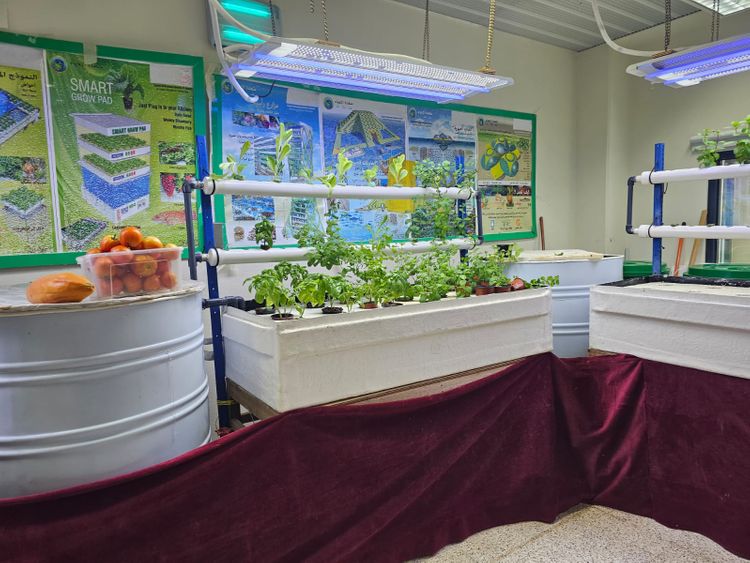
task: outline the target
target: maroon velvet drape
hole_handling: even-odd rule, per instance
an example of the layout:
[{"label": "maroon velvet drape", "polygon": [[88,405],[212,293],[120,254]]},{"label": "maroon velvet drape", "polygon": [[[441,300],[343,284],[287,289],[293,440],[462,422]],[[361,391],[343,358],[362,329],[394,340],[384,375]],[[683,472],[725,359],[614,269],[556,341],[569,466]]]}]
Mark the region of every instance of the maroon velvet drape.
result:
[{"label": "maroon velvet drape", "polygon": [[552,521],[557,514],[580,502],[596,503],[652,517],[667,525],[701,532],[739,555],[750,556],[750,424],[745,414],[750,403],[750,381],[621,356],[561,360],[547,354],[527,359],[499,373],[443,394],[395,403],[303,409],[266,420],[164,464],[108,481],[22,499],[0,500],[0,560],[27,561],[61,560],[112,561],[398,561],[429,554],[485,528],[526,520]]}]

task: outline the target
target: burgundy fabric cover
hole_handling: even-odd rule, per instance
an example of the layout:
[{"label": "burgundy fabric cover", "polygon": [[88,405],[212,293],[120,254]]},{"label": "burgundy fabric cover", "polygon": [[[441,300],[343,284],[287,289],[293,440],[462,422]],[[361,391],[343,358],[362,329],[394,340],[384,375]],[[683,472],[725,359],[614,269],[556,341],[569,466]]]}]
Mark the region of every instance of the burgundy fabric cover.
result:
[{"label": "burgundy fabric cover", "polygon": [[395,403],[301,409],[264,421],[168,462],[125,476],[75,488],[18,499],[0,500],[0,559],[18,561],[300,561],[400,561],[432,553],[483,529],[524,520],[551,521],[561,512],[580,502],[596,503],[652,517],[667,525],[701,532],[739,555],[750,556],[750,424],[745,414],[750,403],[750,381],[621,356],[561,360],[546,354],[528,359],[481,380],[443,394]]}]

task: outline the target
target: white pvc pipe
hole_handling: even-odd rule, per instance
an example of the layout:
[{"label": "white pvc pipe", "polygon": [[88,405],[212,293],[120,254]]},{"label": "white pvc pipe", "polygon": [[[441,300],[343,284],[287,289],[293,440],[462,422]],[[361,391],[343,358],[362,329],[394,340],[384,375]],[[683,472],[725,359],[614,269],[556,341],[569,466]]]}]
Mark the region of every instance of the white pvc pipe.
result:
[{"label": "white pvc pipe", "polygon": [[203,182],[203,190],[207,195],[224,194],[252,196],[324,198],[343,199],[369,199],[402,200],[435,198],[439,196],[459,200],[466,200],[472,197],[474,193],[472,189],[449,188],[431,189],[433,188],[358,186],[337,186],[330,190],[327,186],[320,184],[314,184],[244,180],[213,180],[207,177]]},{"label": "white pvc pipe", "polygon": [[639,236],[646,238],[674,238],[697,239],[750,239],[750,227],[743,226],[662,226],[640,225],[633,232]]},{"label": "white pvc pipe", "polygon": [[734,164],[725,166],[716,166],[704,168],[694,168],[658,171],[643,171],[640,175],[636,176],[636,182],[645,185],[684,181],[735,178],[750,176],[750,164]]},{"label": "white pvc pipe", "polygon": [[[268,250],[252,249],[244,249],[226,250],[213,248],[209,250],[205,256],[204,261],[213,266],[232,264],[242,264],[265,263],[288,261],[292,262],[305,260],[314,249],[306,247],[291,247],[289,248],[272,248]],[[472,249],[476,243],[471,239],[454,239],[439,243],[426,242],[422,241],[414,243],[401,243],[390,245],[391,253],[424,253],[434,249]]]}]

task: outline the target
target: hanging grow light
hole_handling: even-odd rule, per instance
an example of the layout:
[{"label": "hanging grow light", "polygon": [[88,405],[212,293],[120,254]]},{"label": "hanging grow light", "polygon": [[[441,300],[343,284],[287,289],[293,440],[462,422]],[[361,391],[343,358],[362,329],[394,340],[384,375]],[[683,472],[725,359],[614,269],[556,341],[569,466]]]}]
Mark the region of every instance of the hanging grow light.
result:
[{"label": "hanging grow light", "polygon": [[236,78],[257,78],[293,82],[297,83],[439,102],[459,101],[476,94],[489,92],[494,89],[512,85],[513,79],[484,72],[475,72],[431,64],[427,61],[407,56],[373,53],[308,39],[290,39],[267,35],[250,28],[229,12],[234,3],[208,0],[212,21],[213,35],[229,38],[229,34],[220,32],[219,16],[237,28],[231,30],[249,36],[234,44],[221,48],[217,43],[216,47],[224,73],[241,96],[249,102],[254,99],[242,89]]},{"label": "hanging grow light", "polygon": [[695,85],[704,81],[750,70],[750,33],[683,50],[676,53],[642,62],[632,65],[627,68],[628,73],[645,78],[653,83],[659,83],[676,88]]},{"label": "hanging grow light", "polygon": [[486,93],[493,89],[510,85],[514,82],[509,78],[435,65],[413,59],[403,60],[380,55],[321,44],[309,44],[275,38],[267,41],[250,51],[236,64],[230,68],[238,78],[252,77],[299,82],[312,85],[334,87],[380,94],[402,96],[441,102],[460,100],[478,93]]}]

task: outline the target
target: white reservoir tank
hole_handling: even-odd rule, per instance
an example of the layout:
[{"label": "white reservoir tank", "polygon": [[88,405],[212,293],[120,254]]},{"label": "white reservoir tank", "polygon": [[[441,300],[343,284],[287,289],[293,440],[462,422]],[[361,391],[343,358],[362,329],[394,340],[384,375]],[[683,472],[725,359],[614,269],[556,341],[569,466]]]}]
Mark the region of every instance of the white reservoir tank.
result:
[{"label": "white reservoir tank", "polygon": [[552,288],[552,311],[553,351],[559,357],[578,357],[587,355],[589,346],[589,294],[591,286],[623,280],[623,255],[605,255],[577,249],[562,250],[524,251],[521,255],[519,261],[510,265],[507,272],[508,277],[518,276],[528,281],[537,277],[559,275],[560,285]]},{"label": "white reservoir tank", "polygon": [[208,401],[209,388],[202,357],[203,329],[201,314],[201,286],[190,286],[166,295],[133,297],[106,301],[56,305],[25,305],[6,288],[0,296],[0,498],[32,494],[85,483],[140,469],[169,459],[208,442],[211,434]]}]

